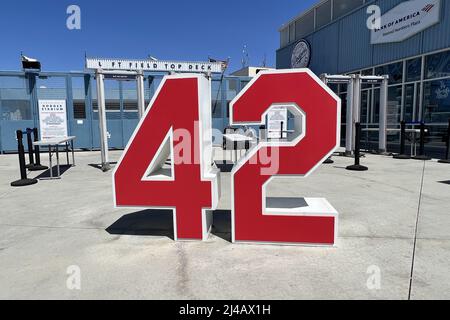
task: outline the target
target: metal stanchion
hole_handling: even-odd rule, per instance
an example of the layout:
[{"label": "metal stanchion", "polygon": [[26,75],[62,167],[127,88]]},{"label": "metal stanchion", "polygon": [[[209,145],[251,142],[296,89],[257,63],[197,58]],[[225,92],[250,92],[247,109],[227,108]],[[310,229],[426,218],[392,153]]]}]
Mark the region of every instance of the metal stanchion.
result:
[{"label": "metal stanchion", "polygon": [[445,159],[442,159],[437,162],[441,163],[450,164],[450,118],[449,120],[447,133],[446,150],[446,154]]},{"label": "metal stanchion", "polygon": [[431,160],[431,157],[426,156],[424,155],[425,151],[424,152],[425,144],[425,124],[422,122],[420,126],[420,142],[419,155],[416,156],[411,159],[420,160],[424,160],[426,161]]},{"label": "metal stanchion", "polygon": [[334,161],[333,161],[331,156],[327,158],[323,163],[324,164],[334,164]]},{"label": "metal stanchion", "polygon": [[323,163],[324,164],[333,164],[334,162],[331,157],[327,158]]},{"label": "metal stanchion", "polygon": [[21,179],[13,182],[11,184],[12,187],[18,187],[31,185],[35,184],[39,181],[35,179],[28,179],[27,176],[25,158],[25,152],[23,144],[23,134],[21,130],[19,130],[15,133],[17,134],[18,148],[18,152],[20,169]]},{"label": "metal stanchion", "polygon": [[[40,160],[40,147],[38,146],[34,146],[35,156],[35,162],[34,166],[30,167],[29,168],[30,171],[39,171],[46,170],[49,168],[46,166],[41,165]],[[37,142],[39,138],[38,135],[38,129],[36,128],[33,129],[34,142]]]},{"label": "metal stanchion", "polygon": [[354,150],[355,157],[355,161],[354,165],[353,165],[346,167],[347,170],[354,171],[367,171],[369,167],[363,166],[360,163],[360,150],[361,130],[361,126],[359,122],[358,122],[356,123],[355,124],[355,152]]},{"label": "metal stanchion", "polygon": [[281,125],[280,136],[280,140],[282,140],[284,136],[284,123],[285,122],[281,121]]},{"label": "metal stanchion", "polygon": [[411,156],[407,155],[405,151],[406,130],[406,123],[405,121],[401,121],[401,127],[400,146],[400,153],[396,155],[393,156],[394,159],[411,159]]},{"label": "metal stanchion", "polygon": [[32,135],[32,129],[28,128],[26,130],[27,137],[28,155],[29,159],[29,163],[30,164],[26,165],[26,168],[30,169],[34,167],[35,163],[34,162],[34,151],[32,139],[31,133]]}]

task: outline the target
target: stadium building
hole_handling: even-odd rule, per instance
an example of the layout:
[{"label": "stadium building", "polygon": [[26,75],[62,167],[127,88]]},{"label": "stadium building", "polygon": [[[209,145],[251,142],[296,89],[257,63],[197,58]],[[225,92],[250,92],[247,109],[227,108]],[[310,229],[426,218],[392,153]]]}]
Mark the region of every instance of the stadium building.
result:
[{"label": "stadium building", "polygon": [[[429,130],[426,140],[426,148],[430,155],[442,156],[444,151],[448,121],[450,117],[450,0],[414,0],[410,1],[392,0],[324,0],[284,24],[280,29],[280,46],[276,54],[278,68],[308,67],[318,75],[325,74],[389,75],[388,104],[388,128],[399,128],[399,122],[403,120],[412,125],[421,122],[425,122]],[[380,88],[376,85],[364,85],[361,94],[361,115],[360,121],[365,128],[378,128]],[[395,151],[398,145],[399,133],[391,130],[388,134],[388,151]],[[377,143],[378,133],[365,130],[363,141],[371,148]],[[345,116],[346,86],[334,84],[333,88],[343,100],[343,125],[345,125]]]}]

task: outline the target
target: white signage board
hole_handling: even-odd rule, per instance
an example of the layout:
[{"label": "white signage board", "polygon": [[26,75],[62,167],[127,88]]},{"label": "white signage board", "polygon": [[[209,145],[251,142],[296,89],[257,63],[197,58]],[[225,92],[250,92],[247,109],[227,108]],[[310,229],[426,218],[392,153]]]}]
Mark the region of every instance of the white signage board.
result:
[{"label": "white signage board", "polygon": [[267,115],[267,130],[268,132],[267,137],[270,139],[275,139],[286,138],[287,136],[288,113],[286,107],[281,106],[279,107],[274,107],[270,109]]},{"label": "white signage board", "polygon": [[96,69],[109,70],[139,71],[178,72],[190,72],[194,73],[196,72],[201,73],[205,72],[218,73],[222,73],[224,66],[223,62],[182,62],[178,61],[152,60],[138,60],[116,59],[108,59],[86,58],[86,68],[96,70]]},{"label": "white signage board", "polygon": [[397,42],[401,42],[439,22],[440,18],[440,0],[414,0],[401,3],[380,17],[380,28],[371,30],[371,44],[377,44]]},{"label": "white signage board", "polygon": [[51,139],[57,137],[68,137],[67,116],[66,100],[39,100],[38,104],[39,106],[40,135],[42,140]]}]

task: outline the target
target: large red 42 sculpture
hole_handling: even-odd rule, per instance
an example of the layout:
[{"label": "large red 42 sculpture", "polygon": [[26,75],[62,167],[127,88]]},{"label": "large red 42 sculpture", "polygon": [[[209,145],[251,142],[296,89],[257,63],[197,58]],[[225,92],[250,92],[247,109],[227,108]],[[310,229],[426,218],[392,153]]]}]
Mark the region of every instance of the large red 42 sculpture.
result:
[{"label": "large red 42 sculpture", "polygon": [[[233,124],[260,124],[265,122],[265,116],[272,107],[286,107],[294,116],[294,135],[285,141],[262,141],[237,163],[232,172],[232,228],[233,242],[291,243],[333,245],[337,235],[337,213],[325,199],[305,198],[303,207],[298,205],[298,199],[286,198],[267,198],[265,188],[274,176],[306,176],[319,166],[339,145],[340,100],[308,69],[261,72],[230,104],[230,117]],[[174,75],[165,77],[144,116],[136,129],[113,174],[114,198],[117,207],[172,209],[174,213],[174,232],[176,240],[206,240],[212,224],[212,212],[217,206],[220,194],[219,171],[212,166],[211,95],[210,81],[202,75]],[[270,155],[271,168],[267,169],[266,156]],[[192,143],[186,143],[186,137],[190,137]],[[165,163],[171,153],[171,163]],[[187,134],[179,135],[180,131]]]}]

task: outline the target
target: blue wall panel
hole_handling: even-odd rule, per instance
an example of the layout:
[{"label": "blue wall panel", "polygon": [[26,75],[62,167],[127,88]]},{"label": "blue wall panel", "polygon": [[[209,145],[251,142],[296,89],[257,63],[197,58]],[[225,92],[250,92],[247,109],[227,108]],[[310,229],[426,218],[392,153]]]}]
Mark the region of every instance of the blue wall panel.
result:
[{"label": "blue wall panel", "polygon": [[418,34],[404,41],[399,43],[379,44],[373,46],[373,65],[377,65],[384,64],[388,62],[402,59],[413,56],[420,55],[421,53],[421,43],[422,35]]},{"label": "blue wall panel", "polygon": [[314,34],[311,38],[310,42],[312,47],[312,51],[311,68],[313,70],[319,75],[323,73],[337,73],[338,52],[339,44],[339,30],[338,25],[335,24],[324,28]]},{"label": "blue wall panel", "polygon": [[367,20],[368,16],[364,7],[347,16],[337,22],[340,26],[339,31],[339,49],[338,72],[341,73],[361,68],[363,68],[372,64],[372,49],[370,45],[370,32],[367,26]]},{"label": "blue wall panel", "polygon": [[423,52],[428,52],[450,47],[450,0],[441,0],[441,19],[440,23],[428,29],[423,31]]}]

